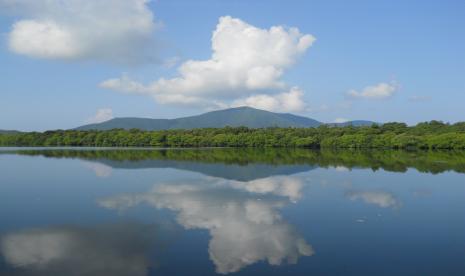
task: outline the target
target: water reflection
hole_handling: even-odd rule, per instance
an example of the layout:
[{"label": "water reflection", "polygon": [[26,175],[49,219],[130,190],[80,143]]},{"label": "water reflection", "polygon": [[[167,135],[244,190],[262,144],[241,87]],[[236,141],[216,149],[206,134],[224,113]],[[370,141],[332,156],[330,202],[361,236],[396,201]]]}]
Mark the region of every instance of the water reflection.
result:
[{"label": "water reflection", "polygon": [[109,177],[112,173],[113,168],[102,163],[96,162],[85,161],[81,161],[84,167],[91,169],[95,174],[97,177],[104,178]]},{"label": "water reflection", "polygon": [[225,274],[238,271],[247,266],[260,261],[266,261],[272,265],[279,265],[283,263],[296,264],[300,256],[311,256],[314,252],[312,248],[296,230],[293,226],[286,222],[279,213],[279,209],[301,197],[302,181],[296,177],[275,177],[248,182],[230,181],[219,179],[211,179],[207,181],[188,181],[181,183],[167,183],[155,185],[152,190],[141,194],[126,194],[102,199],[98,201],[101,206],[111,209],[122,210],[144,203],[159,209],[168,209],[176,212],[176,221],[186,229],[207,229],[211,236],[208,248],[209,255],[214,264],[218,273]]},{"label": "water reflection", "polygon": [[[0,158],[0,275],[212,275],[215,271],[224,274],[237,272],[243,275],[375,275],[380,274],[407,275],[464,275],[465,238],[463,173],[465,169],[465,153],[443,152],[361,152],[353,151],[337,152],[302,150],[248,149],[150,150],[41,149],[4,151]],[[134,223],[93,226],[96,221],[124,221],[128,219],[155,222],[157,226]],[[171,244],[166,237],[176,229],[184,229]],[[159,225],[167,221],[174,222],[175,227],[163,230]],[[459,171],[433,176],[428,174],[445,172],[449,170]],[[82,226],[56,226],[75,222]],[[382,169],[397,173],[373,172]],[[411,168],[418,170],[402,174]]]},{"label": "water reflection", "polygon": [[160,228],[154,225],[147,225],[135,223],[124,223],[99,226],[95,227],[63,226],[28,229],[7,234],[1,237],[1,252],[7,264],[16,268],[9,275],[85,275],[89,276],[114,275],[118,276],[129,275],[141,276],[147,275],[149,266],[153,265],[149,259],[149,252],[154,249],[159,250],[165,246],[169,239],[163,241],[158,237]]},{"label": "water reflection", "polygon": [[383,208],[394,208],[396,209],[402,206],[401,200],[397,199],[395,195],[389,192],[383,191],[357,191],[353,190],[347,192],[346,195],[347,198],[353,201],[360,200],[368,204],[374,205]]},{"label": "water reflection", "polygon": [[102,150],[89,148],[53,149],[48,148],[26,149],[0,149],[0,154],[40,155],[50,158],[77,158],[90,161],[95,161],[109,167],[116,168],[174,168],[199,172],[207,175],[241,181],[245,181],[277,175],[288,175],[310,170],[317,167],[334,168],[338,171],[344,171],[356,168],[369,168],[373,170],[383,169],[387,171],[400,172],[405,172],[410,168],[414,168],[421,172],[426,172],[435,174],[450,171],[465,173],[465,151],[413,151],[379,150],[336,150],[282,149],[269,148],[265,149],[248,148],[244,149],[140,149],[106,149]]}]

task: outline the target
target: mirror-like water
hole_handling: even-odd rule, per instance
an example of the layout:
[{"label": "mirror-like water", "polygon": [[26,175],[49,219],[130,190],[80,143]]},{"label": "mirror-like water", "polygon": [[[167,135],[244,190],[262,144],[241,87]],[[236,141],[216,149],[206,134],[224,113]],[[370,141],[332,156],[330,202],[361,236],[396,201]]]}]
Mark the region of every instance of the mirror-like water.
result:
[{"label": "mirror-like water", "polygon": [[3,149],[0,154],[0,275],[215,275],[219,274],[242,275],[465,275],[465,152],[329,151],[258,149],[174,149],[170,150],[124,149]]}]

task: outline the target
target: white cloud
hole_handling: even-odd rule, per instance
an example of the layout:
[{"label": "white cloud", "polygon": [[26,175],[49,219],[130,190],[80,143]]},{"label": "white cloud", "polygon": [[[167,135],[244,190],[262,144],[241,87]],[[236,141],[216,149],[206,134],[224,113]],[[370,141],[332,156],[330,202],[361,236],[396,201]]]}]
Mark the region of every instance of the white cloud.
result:
[{"label": "white cloud", "polygon": [[344,123],[349,121],[349,119],[343,118],[337,118],[332,122],[337,123]]},{"label": "white cloud", "polygon": [[362,91],[352,90],[350,90],[347,94],[351,97],[355,98],[374,99],[384,99],[389,98],[394,95],[394,94],[398,89],[398,85],[394,82],[390,82],[392,83],[380,83],[376,85],[370,86],[365,87]]},{"label": "white cloud", "polygon": [[75,40],[71,33],[61,26],[52,21],[39,22],[32,20],[23,20],[15,23],[9,36],[9,45],[10,49],[17,53],[32,56],[46,58],[71,58],[79,54],[78,44]]},{"label": "white cloud", "polygon": [[402,205],[400,201],[391,193],[383,191],[349,191],[346,195],[351,201],[357,200],[361,200],[366,203],[376,205],[382,208],[396,208]]},{"label": "white cloud", "polygon": [[281,93],[287,87],[281,78],[285,70],[292,66],[301,55],[305,53],[315,40],[313,36],[300,33],[297,28],[285,28],[281,26],[275,26],[268,29],[261,29],[253,26],[239,19],[227,16],[221,17],[212,37],[212,54],[209,60],[187,60],[178,67],[178,76],[170,79],[161,78],[148,85],[144,85],[132,80],[125,76],[105,81],[100,84],[101,87],[129,93],[144,94],[152,96],[159,102],[164,103],[208,106],[213,104],[217,106],[223,105],[228,106],[235,100],[257,105],[264,100],[265,104],[260,103],[262,108],[275,108],[284,107],[290,110],[299,110],[303,107],[302,98],[303,92],[294,87],[291,92]]},{"label": "white cloud", "polygon": [[299,112],[305,110],[306,106],[307,106],[303,98],[304,92],[297,87],[293,87],[290,91],[274,95],[261,94],[257,95],[253,95],[243,99],[234,100],[231,107],[247,106],[254,107],[254,108],[272,111],[287,112]]},{"label": "white cloud", "polygon": [[130,79],[127,75],[124,75],[120,78],[109,79],[104,81],[99,84],[100,87],[103,88],[114,90],[118,90],[119,92],[128,93],[134,93],[145,94],[150,92],[150,90],[148,89],[143,85],[137,82]]},{"label": "white cloud", "polygon": [[133,63],[149,60],[148,52],[151,45],[152,35],[156,27],[153,14],[147,5],[148,0],[100,0],[92,1],[70,0],[0,0],[0,6],[12,13],[18,15],[20,19],[13,24],[11,30],[8,34],[8,43],[10,50],[18,54],[36,58],[69,60],[84,59],[102,60],[114,62]]},{"label": "white cloud", "polygon": [[111,108],[100,108],[102,109],[98,109],[96,113],[93,117],[87,119],[86,123],[92,124],[95,123],[100,123],[114,118],[113,116],[113,112]]},{"label": "white cloud", "polygon": [[216,267],[216,272],[224,274],[236,272],[247,266],[260,261],[267,261],[272,265],[278,265],[286,262],[292,264],[297,262],[299,257],[313,255],[313,249],[297,232],[291,225],[284,221],[277,210],[290,201],[286,199],[297,200],[300,196],[301,181],[291,177],[284,176],[247,182],[215,180],[208,182],[181,184],[159,184],[147,193],[131,195],[128,194],[99,200],[99,205],[112,209],[124,209],[144,203],[151,205],[159,209],[168,209],[177,212],[177,222],[187,229],[208,229],[211,236],[208,249],[210,257]]}]

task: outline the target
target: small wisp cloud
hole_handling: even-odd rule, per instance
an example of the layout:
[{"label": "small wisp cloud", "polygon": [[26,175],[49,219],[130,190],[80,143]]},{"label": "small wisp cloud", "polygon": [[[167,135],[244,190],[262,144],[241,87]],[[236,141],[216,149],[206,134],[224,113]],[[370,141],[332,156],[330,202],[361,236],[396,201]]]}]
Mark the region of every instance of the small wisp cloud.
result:
[{"label": "small wisp cloud", "polygon": [[98,109],[96,113],[93,117],[87,119],[86,123],[91,124],[95,123],[99,123],[107,121],[114,118],[113,115],[113,110],[110,108],[100,108],[102,109]]},{"label": "small wisp cloud", "polygon": [[369,86],[368,86],[359,91],[353,89],[348,92],[347,95],[352,98],[357,99],[357,98],[368,99],[386,99],[392,97],[398,90],[398,86],[395,82],[385,83],[387,82],[383,82],[375,85]]}]

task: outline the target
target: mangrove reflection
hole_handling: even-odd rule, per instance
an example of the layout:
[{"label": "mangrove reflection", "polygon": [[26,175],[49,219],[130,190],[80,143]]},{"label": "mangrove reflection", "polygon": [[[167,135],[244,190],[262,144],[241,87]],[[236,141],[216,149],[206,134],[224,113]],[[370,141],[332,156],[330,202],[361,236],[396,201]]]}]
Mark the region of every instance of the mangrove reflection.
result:
[{"label": "mangrove reflection", "polygon": [[[387,171],[398,172],[405,172],[410,168],[414,168],[421,172],[425,172],[434,174],[449,171],[465,173],[465,151],[435,151],[357,150],[336,150],[284,149],[267,148],[263,149],[244,148],[188,149],[106,149],[78,148],[56,149],[45,148],[33,149],[3,149],[0,153],[2,154],[36,155],[53,158],[77,158],[90,161],[95,161],[113,168],[175,168],[199,172],[208,175],[244,181],[276,175],[287,175],[309,170],[318,167],[331,167],[348,169],[359,168],[369,168],[373,170],[383,169]],[[223,165],[222,170],[218,165]]]}]

